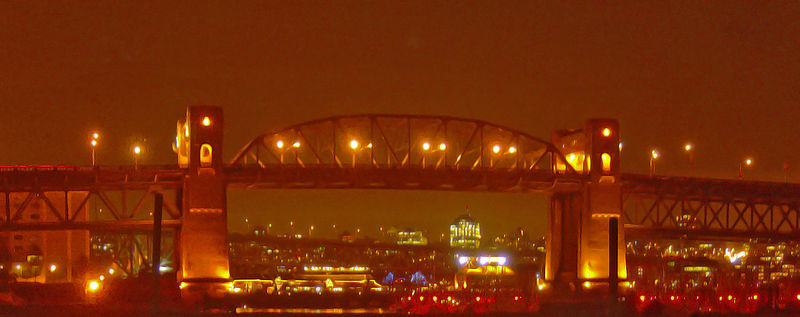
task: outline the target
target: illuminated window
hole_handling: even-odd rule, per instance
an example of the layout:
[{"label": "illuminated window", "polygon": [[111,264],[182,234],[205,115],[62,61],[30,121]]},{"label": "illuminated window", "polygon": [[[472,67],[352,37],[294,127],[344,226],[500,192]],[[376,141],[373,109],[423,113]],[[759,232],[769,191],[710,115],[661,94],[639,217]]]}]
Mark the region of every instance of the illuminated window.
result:
[{"label": "illuminated window", "polygon": [[603,153],[601,156],[602,164],[602,168],[603,172],[610,172],[611,170],[611,158],[610,154],[606,153]]},{"label": "illuminated window", "polygon": [[212,147],[208,144],[203,144],[201,147],[200,155],[200,159],[201,167],[211,167],[212,163]]}]

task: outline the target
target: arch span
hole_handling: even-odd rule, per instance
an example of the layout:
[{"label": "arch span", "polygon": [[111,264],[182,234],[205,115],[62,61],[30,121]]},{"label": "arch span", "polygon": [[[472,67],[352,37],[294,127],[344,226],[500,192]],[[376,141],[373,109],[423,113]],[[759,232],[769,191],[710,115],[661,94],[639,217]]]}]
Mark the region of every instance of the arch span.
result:
[{"label": "arch span", "polygon": [[[343,187],[457,189],[472,189],[484,187],[493,190],[542,188],[544,182],[552,184],[557,177],[579,176],[553,144],[520,131],[480,120],[441,116],[378,114],[364,114],[324,118],[294,125],[258,136],[239,151],[230,163],[230,177],[242,182],[236,171],[270,171],[254,182],[269,187],[301,186],[306,187]],[[279,175],[280,179],[268,180],[271,175]],[[532,186],[525,185],[528,180],[538,185]]]}]

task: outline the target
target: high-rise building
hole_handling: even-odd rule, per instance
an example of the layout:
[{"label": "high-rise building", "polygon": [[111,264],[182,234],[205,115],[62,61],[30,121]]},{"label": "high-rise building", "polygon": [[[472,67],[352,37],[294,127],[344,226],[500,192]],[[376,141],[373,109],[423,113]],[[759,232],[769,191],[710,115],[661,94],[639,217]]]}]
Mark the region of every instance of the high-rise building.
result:
[{"label": "high-rise building", "polygon": [[[4,250],[0,250],[0,257],[4,261],[0,266],[0,270],[6,270],[19,281],[54,283],[81,281],[85,272],[85,265],[89,258],[89,230],[55,230],[53,231],[11,231],[2,235]],[[8,196],[8,200],[0,204],[0,208],[17,211],[15,217],[19,223],[51,223],[61,221],[55,213],[67,210],[78,221],[84,221],[88,220],[86,201],[87,192],[44,192],[43,195],[36,196],[31,199],[27,193],[12,193]]]},{"label": "high-rise building", "polygon": [[480,224],[472,218],[469,214],[465,214],[455,219],[455,220],[450,226],[450,246],[454,248],[478,248],[480,245],[481,236],[480,229]]},{"label": "high-rise building", "polygon": [[407,229],[397,233],[397,245],[428,245],[428,239],[424,235],[423,231],[416,231],[412,229]]}]

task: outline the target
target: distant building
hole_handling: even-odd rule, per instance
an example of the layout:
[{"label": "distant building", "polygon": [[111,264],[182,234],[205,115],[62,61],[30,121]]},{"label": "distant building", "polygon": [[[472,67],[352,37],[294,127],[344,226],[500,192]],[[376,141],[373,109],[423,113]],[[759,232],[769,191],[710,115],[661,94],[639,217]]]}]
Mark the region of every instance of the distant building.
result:
[{"label": "distant building", "polygon": [[455,219],[455,220],[450,226],[450,246],[454,248],[478,248],[480,245],[481,236],[480,229],[480,224],[469,215],[465,214]]},{"label": "distant building", "polygon": [[397,245],[428,245],[428,239],[424,235],[423,231],[416,231],[411,229],[407,229],[397,233]]},{"label": "distant building", "polygon": [[353,235],[349,232],[347,231],[342,232],[339,237],[342,242],[347,242],[351,243],[355,241],[355,239]]},{"label": "distant building", "polygon": [[389,241],[390,242],[396,242],[398,239],[398,229],[393,226],[392,226],[388,228],[385,233],[385,239]]},{"label": "distant building", "polygon": [[493,239],[494,245],[493,247],[496,248],[506,249],[519,251],[526,250],[531,250],[535,248],[534,244],[526,233],[523,228],[519,227],[510,233],[502,234]]}]

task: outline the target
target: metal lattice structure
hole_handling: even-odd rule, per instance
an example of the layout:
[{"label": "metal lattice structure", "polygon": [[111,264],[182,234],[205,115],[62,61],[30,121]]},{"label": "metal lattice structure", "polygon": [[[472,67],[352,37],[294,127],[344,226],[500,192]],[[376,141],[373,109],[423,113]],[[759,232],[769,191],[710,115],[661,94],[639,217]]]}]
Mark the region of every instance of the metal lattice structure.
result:
[{"label": "metal lattice structure", "polygon": [[84,230],[91,233],[92,247],[112,241],[106,248],[89,250],[93,263],[113,264],[125,275],[136,275],[143,270],[151,270],[150,252],[153,226],[152,215],[154,194],[161,194],[169,198],[164,200],[164,218],[161,223],[164,228],[162,261],[174,262],[175,237],[180,224],[181,213],[180,204],[174,202],[181,188],[184,171],[172,166],[150,166],[142,169],[122,168],[91,168],[56,166],[33,166],[0,167],[0,232]]},{"label": "metal lattice structure", "polygon": [[660,236],[694,238],[764,238],[790,240],[800,238],[800,185],[796,184],[673,177],[651,177],[640,175],[625,174],[623,178],[624,186],[623,194],[624,206],[623,220],[626,224],[626,232],[630,232],[634,235],[638,232],[646,233],[651,237]]},{"label": "metal lattice structure", "polygon": [[[0,219],[0,229],[9,231],[86,229],[102,231],[138,231],[152,229],[151,216],[143,211],[152,205],[153,194],[160,193],[173,199],[165,199],[165,214],[164,227],[177,227],[181,213],[179,205],[174,203],[175,191],[181,188],[184,171],[175,167],[165,166],[151,166],[143,169],[121,168],[94,168],[46,166],[28,167],[15,167],[0,168],[0,205],[3,209]],[[45,219],[54,219],[50,221],[31,221],[22,217],[33,201],[42,201],[45,210],[48,214]],[[85,193],[77,203],[68,204],[52,199],[53,194],[65,200],[73,193]],[[11,195],[25,195],[22,203],[15,206],[11,203]],[[86,215],[85,213],[94,211],[96,208],[97,213]]]},{"label": "metal lattice structure", "polygon": [[230,181],[250,187],[311,187],[410,188],[476,190],[539,190],[551,186],[556,178],[576,180],[580,177],[553,144],[519,131],[481,121],[449,117],[396,115],[355,115],[322,119],[299,124],[259,136],[247,144],[232,160],[227,171]]}]

